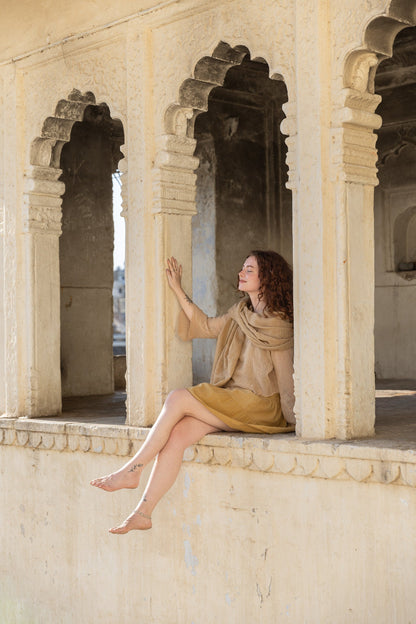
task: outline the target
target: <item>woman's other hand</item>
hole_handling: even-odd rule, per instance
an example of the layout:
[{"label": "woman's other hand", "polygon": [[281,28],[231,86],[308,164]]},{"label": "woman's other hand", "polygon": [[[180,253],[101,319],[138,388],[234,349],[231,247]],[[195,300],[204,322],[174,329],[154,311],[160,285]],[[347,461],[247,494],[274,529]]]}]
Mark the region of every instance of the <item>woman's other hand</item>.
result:
[{"label": "woman's other hand", "polygon": [[167,263],[166,274],[169,286],[174,292],[176,292],[181,289],[182,269],[182,265],[180,265],[174,257],[172,257],[167,259]]}]

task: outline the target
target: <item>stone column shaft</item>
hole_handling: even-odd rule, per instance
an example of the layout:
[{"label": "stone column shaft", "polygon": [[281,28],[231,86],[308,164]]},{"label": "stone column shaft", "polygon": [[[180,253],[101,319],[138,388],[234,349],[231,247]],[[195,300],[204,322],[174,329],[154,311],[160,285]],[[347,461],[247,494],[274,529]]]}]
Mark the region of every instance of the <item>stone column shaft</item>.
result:
[{"label": "stone column shaft", "polygon": [[156,374],[160,384],[161,392],[159,409],[169,390],[192,384],[192,343],[182,343],[175,335],[175,324],[179,308],[175,300],[175,296],[168,287],[164,269],[168,257],[174,255],[183,266],[183,287],[191,296],[192,282],[192,231],[191,220],[196,211],[195,204],[196,176],[194,172],[198,164],[198,159],[193,156],[197,141],[184,136],[164,135],[159,141],[159,149],[155,164],[153,189],[154,195],[153,209],[155,222],[156,242],[155,266],[161,267],[156,279],[158,307],[155,331],[158,337],[157,343]]},{"label": "stone column shaft", "polygon": [[289,177],[289,186],[293,189],[294,221],[295,379],[297,434],[305,438],[349,438],[373,435],[374,431],[374,353],[373,335],[374,319],[373,301],[374,297],[373,220],[372,188],[377,182],[375,166],[376,154],[373,130],[377,125],[374,101],[362,103],[350,90],[342,95],[342,103],[331,101],[330,61],[328,45],[319,46],[317,42],[331,40],[327,0],[317,2],[299,0],[296,4],[297,43],[298,55],[296,167]]},{"label": "stone column shaft", "polygon": [[25,415],[31,417],[58,414],[61,410],[60,343],[60,287],[59,264],[59,238],[61,231],[61,196],[64,191],[64,183],[57,181],[62,171],[49,167],[32,167],[26,173],[23,224],[25,264],[25,361],[26,365],[25,388]]}]

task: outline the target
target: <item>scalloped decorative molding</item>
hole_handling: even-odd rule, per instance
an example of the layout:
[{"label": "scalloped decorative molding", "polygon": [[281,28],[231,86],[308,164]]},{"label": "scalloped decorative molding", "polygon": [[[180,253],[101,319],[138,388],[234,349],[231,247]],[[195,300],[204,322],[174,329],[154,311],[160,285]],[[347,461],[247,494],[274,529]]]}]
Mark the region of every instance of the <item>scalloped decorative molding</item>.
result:
[{"label": "scalloped decorative molding", "polygon": [[[195,200],[195,192],[196,176],[194,172],[200,162],[193,155],[195,150],[194,127],[196,118],[200,113],[208,110],[209,96],[213,88],[222,86],[227,72],[230,68],[241,64],[244,58],[249,54],[249,50],[243,46],[232,47],[224,42],[220,42],[210,57],[202,57],[195,66],[193,78],[186,79],[181,85],[179,91],[179,104],[173,104],[166,110],[164,124],[166,134],[159,138],[153,180],[153,213],[196,215]],[[289,135],[286,141],[288,148],[287,158],[289,183],[287,188],[294,188],[295,172],[295,155],[294,157],[296,126],[295,107],[285,103],[283,109],[287,116],[281,123],[282,133]],[[272,79],[284,79],[279,75]]]},{"label": "scalloped decorative molding", "polygon": [[[367,446],[351,442],[329,441],[319,442],[303,441],[291,435],[267,438],[238,434],[212,434],[185,451],[184,462],[220,466],[287,475],[336,480],[350,480],[363,483],[391,484],[416,487],[416,456],[414,451],[382,446],[380,441],[369,441]],[[145,439],[149,430],[145,428],[123,427],[68,422],[44,421],[29,419],[0,419],[0,445],[14,446],[48,451],[93,453],[115,455],[124,457],[133,455]]]},{"label": "scalloped decorative molding", "polygon": [[416,4],[405,0],[392,0],[385,14],[374,17],[368,24],[364,32],[363,43],[361,47],[350,52],[346,59],[344,67],[344,86],[339,107],[334,116],[333,123],[334,128],[333,135],[334,139],[333,160],[337,172],[334,176],[349,181],[374,186],[378,184],[376,164],[377,158],[374,130],[380,128],[382,121],[374,112],[382,98],[374,93],[374,78],[379,62],[393,54],[393,45],[395,37],[403,28],[416,25]]},{"label": "scalloped decorative molding", "polygon": [[[109,108],[105,103],[96,105],[95,95],[89,91],[83,94],[74,88],[66,99],[57,102],[54,115],[45,119],[40,136],[32,141],[30,155],[30,166],[26,169],[24,180],[22,232],[24,233],[25,277],[24,325],[19,329],[24,336],[22,340],[25,350],[24,404],[19,412],[31,417],[59,413],[61,408],[60,341],[59,247],[58,240],[61,233],[62,201],[65,185],[59,179],[61,175],[60,158],[63,146],[69,141],[74,124],[83,120],[93,111],[101,116],[111,119]],[[121,120],[111,120],[116,132],[114,138],[121,146],[123,134]],[[47,305],[43,304],[47,291]]]},{"label": "scalloped decorative molding", "polygon": [[[31,145],[30,158],[30,166],[25,173],[24,214],[23,231],[57,235],[61,235],[61,212],[62,196],[66,186],[58,180],[62,172],[59,166],[62,148],[70,139],[72,129],[75,122],[83,120],[86,107],[92,105],[96,105],[95,95],[89,91],[83,94],[78,89],[73,89],[66,99],[59,100],[53,117],[48,117],[43,124],[41,136],[34,139]],[[109,108],[104,104],[99,104],[104,109]]]}]

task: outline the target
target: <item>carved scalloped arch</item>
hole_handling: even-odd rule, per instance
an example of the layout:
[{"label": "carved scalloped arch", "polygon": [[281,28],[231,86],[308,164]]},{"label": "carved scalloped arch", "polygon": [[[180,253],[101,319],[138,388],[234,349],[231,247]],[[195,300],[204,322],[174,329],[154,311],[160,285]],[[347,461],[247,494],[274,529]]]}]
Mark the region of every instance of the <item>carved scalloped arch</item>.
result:
[{"label": "carved scalloped arch", "polygon": [[374,93],[374,79],[378,64],[384,59],[393,56],[393,46],[396,35],[405,28],[416,25],[416,0],[391,0],[389,7],[385,13],[372,19],[368,24],[364,33],[364,45],[360,49],[352,51],[346,59],[344,75],[344,86],[362,93]]},{"label": "carved scalloped arch", "polygon": [[[167,110],[165,116],[165,127],[166,133],[184,137],[193,138],[195,119],[199,114],[208,110],[209,95],[214,88],[223,86],[226,75],[229,69],[241,64],[245,58],[250,59],[250,53],[247,47],[239,45],[233,48],[225,42],[220,42],[213,51],[212,55],[201,58],[195,66],[193,78],[186,79],[179,88],[179,103],[171,105]],[[273,79],[284,81],[282,75],[278,74],[271,77]],[[255,58],[256,62],[268,63],[262,58]]]},{"label": "carved scalloped arch", "polygon": [[[74,123],[84,120],[85,109],[89,106],[97,106],[110,115],[108,107],[105,103],[97,105],[95,95],[91,92],[85,92],[83,95],[80,91],[73,89],[66,99],[60,100],[57,105],[53,116],[46,118],[43,125],[40,137],[35,138],[31,145],[30,158],[30,164],[34,166],[59,168],[60,164],[60,157],[63,146],[70,140],[71,133]],[[118,120],[113,120],[120,133],[124,133],[122,123]]]}]

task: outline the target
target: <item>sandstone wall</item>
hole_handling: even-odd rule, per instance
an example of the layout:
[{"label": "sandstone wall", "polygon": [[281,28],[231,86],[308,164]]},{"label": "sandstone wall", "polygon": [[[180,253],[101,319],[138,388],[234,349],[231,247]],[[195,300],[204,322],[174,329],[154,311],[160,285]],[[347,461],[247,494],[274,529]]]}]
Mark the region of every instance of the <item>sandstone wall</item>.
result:
[{"label": "sandstone wall", "polygon": [[147,624],[286,622],[293,624],[395,623],[413,621],[416,605],[414,586],[416,506],[414,452],[380,448],[380,444],[303,444],[290,435],[269,437],[267,444],[255,436],[208,436],[201,444],[188,450],[176,484],[154,513],[152,531],[115,536],[106,532],[133,509],[140,493],[132,490],[109,494],[90,487],[89,479],[118,467],[128,453],[140,443],[145,431],[72,424],[30,422],[1,425],[0,467],[2,496],[0,515],[0,620],[20,624],[91,622],[126,624],[144,620]]}]

